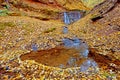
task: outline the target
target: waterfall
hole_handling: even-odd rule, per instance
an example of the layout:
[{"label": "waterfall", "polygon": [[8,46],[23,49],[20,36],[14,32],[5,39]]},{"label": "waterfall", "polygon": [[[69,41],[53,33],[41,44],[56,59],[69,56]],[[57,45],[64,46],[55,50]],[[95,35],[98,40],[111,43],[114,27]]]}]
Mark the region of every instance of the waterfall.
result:
[{"label": "waterfall", "polygon": [[67,12],[64,12],[64,22],[66,25],[70,24],[70,20],[68,15]]},{"label": "waterfall", "polygon": [[80,11],[71,11],[69,12],[63,12],[63,17],[64,15],[63,20],[66,25],[68,25],[80,19],[81,17]]}]

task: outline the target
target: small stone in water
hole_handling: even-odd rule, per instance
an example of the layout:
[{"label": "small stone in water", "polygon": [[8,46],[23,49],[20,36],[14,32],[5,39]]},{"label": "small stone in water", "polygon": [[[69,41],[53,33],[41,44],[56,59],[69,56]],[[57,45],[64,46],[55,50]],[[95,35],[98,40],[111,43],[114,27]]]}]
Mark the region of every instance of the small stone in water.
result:
[{"label": "small stone in water", "polygon": [[76,60],[75,58],[71,57],[68,61],[68,65],[71,66],[75,66]]},{"label": "small stone in water", "polygon": [[68,33],[68,29],[65,25],[65,27],[63,27],[63,33],[66,34]]},{"label": "small stone in water", "polygon": [[32,44],[32,49],[33,51],[37,51],[38,49],[38,48],[37,44]]},{"label": "small stone in water", "polygon": [[64,68],[64,65],[62,64],[60,64],[59,68]]}]

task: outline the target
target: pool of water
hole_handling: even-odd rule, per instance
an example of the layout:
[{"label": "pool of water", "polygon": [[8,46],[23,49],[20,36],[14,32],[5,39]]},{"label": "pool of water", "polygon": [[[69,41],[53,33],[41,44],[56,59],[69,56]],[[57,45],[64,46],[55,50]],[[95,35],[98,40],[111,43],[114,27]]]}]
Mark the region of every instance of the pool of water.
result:
[{"label": "pool of water", "polygon": [[55,48],[50,49],[46,50],[43,50],[33,51],[29,53],[25,54],[21,56],[21,60],[35,60],[37,62],[45,65],[48,66],[63,68],[76,67],[81,65],[86,59],[87,58],[84,58],[79,55],[79,51],[73,48],[68,48],[70,49],[63,47],[57,47]]},{"label": "pool of water", "polygon": [[[51,48],[53,49],[42,50],[32,51],[29,53],[24,54],[20,56],[20,58],[22,61],[27,60],[34,60],[39,63],[47,66],[54,67],[62,68],[63,69],[75,67],[80,67],[80,71],[82,72],[86,71],[90,68],[92,67],[94,72],[95,71],[97,71],[95,70],[99,67],[106,70],[106,69],[110,69],[120,71],[120,61],[118,60],[112,60],[110,57],[101,55],[96,53],[97,52],[93,49],[90,49],[90,54],[89,52],[87,59],[86,57],[82,57],[79,52],[80,51],[74,48],[67,48],[63,46],[58,46],[60,47]],[[115,66],[111,66],[110,63],[117,65]]]}]

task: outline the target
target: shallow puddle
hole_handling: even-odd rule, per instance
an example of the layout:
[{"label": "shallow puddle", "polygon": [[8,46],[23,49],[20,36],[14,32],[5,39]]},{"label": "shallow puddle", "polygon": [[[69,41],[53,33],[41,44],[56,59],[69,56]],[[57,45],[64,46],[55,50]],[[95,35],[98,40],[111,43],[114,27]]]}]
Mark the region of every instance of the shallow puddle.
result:
[{"label": "shallow puddle", "polygon": [[[35,60],[37,62],[45,65],[48,66],[63,68],[77,67],[81,67],[81,71],[86,70],[88,70],[86,69],[90,66],[94,66],[93,67],[97,66],[106,70],[106,69],[110,69],[120,71],[120,61],[118,60],[112,60],[110,57],[101,55],[100,54],[96,54],[94,50],[92,48],[89,54],[89,58],[85,58],[80,56],[79,51],[77,51],[77,50],[73,48],[68,48],[70,49],[63,47],[56,47],[51,49],[45,50],[33,51],[29,53],[27,53],[23,55],[20,56],[22,57],[20,57],[22,61],[27,60]],[[112,66],[109,64],[114,64],[117,66]]]},{"label": "shallow puddle", "polygon": [[36,51],[33,51],[29,53],[25,54],[21,56],[21,60],[34,60],[39,63],[49,66],[57,67],[62,68],[75,67],[80,66],[83,62],[84,60],[85,62],[86,58],[81,58],[79,54],[79,51],[75,50],[77,49],[71,48],[70,49],[63,47],[58,47],[54,48],[46,50],[41,50],[34,52]]}]

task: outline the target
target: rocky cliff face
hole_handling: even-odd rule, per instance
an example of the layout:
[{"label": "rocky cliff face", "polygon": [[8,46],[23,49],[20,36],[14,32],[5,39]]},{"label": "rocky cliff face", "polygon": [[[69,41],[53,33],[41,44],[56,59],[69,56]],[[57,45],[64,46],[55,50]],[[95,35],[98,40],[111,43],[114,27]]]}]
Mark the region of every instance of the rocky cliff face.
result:
[{"label": "rocky cliff face", "polygon": [[75,9],[82,10],[89,10],[93,8],[93,7],[99,3],[103,2],[103,0],[91,0],[93,1],[89,0],[19,0],[13,1],[15,0],[11,0],[9,1],[15,4],[20,4],[27,5],[33,7],[33,4],[34,5],[40,5],[38,6],[34,6],[36,8],[41,7],[41,5],[44,10],[44,8],[47,9],[51,9],[54,10],[52,9],[57,10],[55,9],[62,10],[71,10]]},{"label": "rocky cliff face", "polygon": [[[119,27],[120,29],[120,21],[119,23],[120,19],[120,12],[119,7],[120,9],[120,2],[119,4],[118,0],[106,0],[106,1],[98,5],[86,16],[82,19],[75,23],[71,25],[71,32],[75,32],[73,33],[76,34],[78,33],[78,36],[83,37],[87,41],[90,46],[97,49],[98,50],[97,52],[101,54],[108,55],[113,55],[118,59],[120,59],[119,52],[120,54],[120,38],[119,36],[120,32]],[[76,32],[73,31],[75,30]],[[117,55],[119,56],[116,56]]]},{"label": "rocky cliff face", "polygon": [[[95,5],[103,1],[104,0],[96,0],[92,1],[88,0],[89,1],[83,0],[9,0],[9,3],[15,7],[21,9],[25,9],[23,10],[37,12],[43,16],[40,16],[40,17],[48,19],[53,19],[60,18],[58,17],[59,13],[66,11],[73,10],[80,10],[87,11],[87,12],[91,10]],[[15,10],[14,9],[14,8],[11,7],[11,9]],[[86,4],[90,3],[89,4],[89,5]],[[35,14],[34,16],[36,17]],[[37,17],[38,19],[38,16]]]},{"label": "rocky cliff face", "polygon": [[[79,8],[82,5],[83,2],[84,6],[88,7],[88,8],[93,8],[96,5],[104,1],[104,0],[34,0],[34,1],[37,1],[43,3],[43,4],[53,4],[53,5],[57,3],[59,3],[61,5],[65,7],[70,8],[70,7],[72,8],[73,7],[73,10],[76,7],[77,8],[78,7]],[[77,3],[77,4],[76,4]],[[79,7],[78,7],[79,6]]]}]

